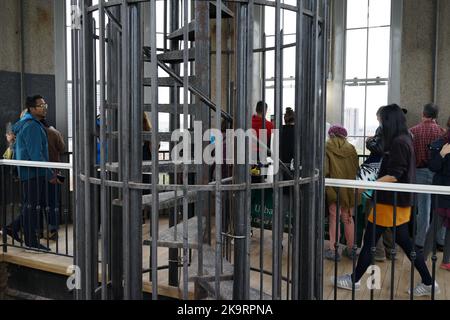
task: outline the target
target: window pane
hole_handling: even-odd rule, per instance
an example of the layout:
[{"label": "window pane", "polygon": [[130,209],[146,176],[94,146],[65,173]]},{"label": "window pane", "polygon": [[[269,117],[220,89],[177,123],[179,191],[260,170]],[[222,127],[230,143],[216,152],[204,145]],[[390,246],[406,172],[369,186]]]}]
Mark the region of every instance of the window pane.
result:
[{"label": "window pane", "polygon": [[368,0],[347,0],[347,29],[354,28],[367,27],[368,5]]},{"label": "window pane", "polygon": [[282,10],[283,14],[283,22],[282,27],[284,34],[295,34],[296,32],[296,12],[288,10]]},{"label": "window pane", "polygon": [[388,101],[388,84],[384,85],[368,86],[367,89],[367,96],[366,119],[366,136],[374,136],[375,132],[379,125],[376,115],[377,110],[382,106],[386,105]]},{"label": "window pane", "polygon": [[390,53],[390,27],[379,28],[369,29],[369,45],[368,74],[368,78],[377,78],[375,77],[388,78],[389,76],[389,69],[390,63],[389,59]]},{"label": "window pane", "polygon": [[266,61],[265,65],[266,65],[265,75],[266,79],[269,79],[274,78],[275,66],[274,68],[275,62],[275,57],[274,52],[272,49],[271,51],[267,51],[265,57]]},{"label": "window pane", "polygon": [[295,67],[295,62],[296,56],[295,58],[296,53],[296,49],[295,47],[291,47],[282,50],[283,58],[283,77],[284,79],[289,78],[294,78],[295,76]]},{"label": "window pane", "polygon": [[345,86],[345,105],[344,124],[350,136],[364,136],[364,117],[365,95],[365,88],[361,86]]},{"label": "window pane", "polygon": [[367,29],[359,29],[357,30],[351,30],[347,31],[346,58],[346,79],[361,78],[366,78],[366,55],[367,33]]},{"label": "window pane", "polygon": [[348,140],[348,142],[354,146],[356,150],[358,155],[363,155],[365,152],[365,139],[362,137],[349,137]]},{"label": "window pane", "polygon": [[67,78],[69,81],[72,80],[72,43],[71,28],[67,28],[66,31],[66,44],[67,64],[66,62],[67,70]]},{"label": "window pane", "polygon": [[390,25],[391,19],[391,0],[370,0],[369,7],[369,27],[380,26],[385,26]]},{"label": "window pane", "polygon": [[268,35],[274,35],[275,33],[275,9],[276,8],[272,7],[265,6],[265,34]]},{"label": "window pane", "polygon": [[159,128],[159,132],[170,132],[170,114],[168,113],[159,113],[159,119],[158,117],[159,122],[158,124]]}]

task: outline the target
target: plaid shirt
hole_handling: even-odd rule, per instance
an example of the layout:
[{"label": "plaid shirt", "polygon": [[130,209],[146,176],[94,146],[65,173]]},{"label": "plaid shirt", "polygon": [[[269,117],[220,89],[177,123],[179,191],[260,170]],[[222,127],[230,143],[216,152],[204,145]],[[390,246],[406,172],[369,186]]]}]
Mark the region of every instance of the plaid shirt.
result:
[{"label": "plaid shirt", "polygon": [[440,138],[445,132],[436,122],[435,120],[424,120],[419,124],[410,129],[410,130],[413,135],[413,143],[416,156],[416,167],[421,168],[428,167],[428,163],[430,159],[429,145],[433,142]]}]

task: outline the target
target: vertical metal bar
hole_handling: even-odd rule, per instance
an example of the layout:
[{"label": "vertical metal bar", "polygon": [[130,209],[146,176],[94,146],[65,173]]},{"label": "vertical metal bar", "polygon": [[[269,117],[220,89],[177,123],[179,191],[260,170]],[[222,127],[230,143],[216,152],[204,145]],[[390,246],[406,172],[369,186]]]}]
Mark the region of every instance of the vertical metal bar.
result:
[{"label": "vertical metal bar", "polygon": [[[257,190],[261,195],[261,214],[260,218],[261,222],[260,229],[260,263],[260,300],[263,300],[264,286],[264,234],[265,226],[264,222],[265,206],[265,189],[260,190],[262,191]],[[261,24],[262,36],[262,40],[261,47],[263,48],[262,55],[262,61],[263,67],[261,68],[262,80],[262,100],[264,107],[266,104],[266,92],[265,94],[266,86],[265,84],[266,80],[266,37],[264,32],[265,28],[265,11],[266,7],[263,5],[261,9],[262,13]],[[263,121],[263,129],[265,129],[265,121]]]},{"label": "vertical metal bar", "polygon": [[[253,53],[254,13],[254,0],[249,0],[247,8],[247,19],[246,24],[247,28],[246,39],[246,51],[247,59],[245,67],[246,71],[245,85],[246,87],[245,95],[246,116],[245,127],[248,131],[252,126],[252,108],[247,107],[252,105],[253,77]],[[250,242],[251,206],[251,178],[250,174],[251,165],[249,161],[249,157],[251,152],[250,147],[250,143],[247,144],[248,151],[246,154],[245,168],[246,186],[245,192],[246,202],[244,214],[245,220],[244,219],[245,249],[244,278],[243,284],[244,286],[243,299],[250,299]]]},{"label": "vertical metal bar", "polygon": [[296,27],[296,55],[295,76],[296,80],[295,85],[295,100],[296,112],[295,129],[294,127],[296,137],[294,149],[294,195],[295,199],[294,204],[294,225],[293,242],[292,281],[292,299],[296,301],[299,297],[299,282],[300,230],[300,214],[301,210],[300,203],[300,185],[299,187],[300,171],[301,143],[300,135],[301,131],[300,126],[302,122],[301,114],[302,106],[303,88],[304,84],[303,79],[303,10],[304,4],[303,0],[297,0]]},{"label": "vertical metal bar", "polygon": [[[357,258],[356,260],[357,254],[357,247],[358,249],[355,239],[354,242],[352,250],[352,276],[353,274],[352,281],[352,300],[355,300],[355,281],[354,277],[355,273]],[[358,197],[359,197],[358,193],[358,189],[355,188],[354,193],[355,200],[354,205],[354,215],[355,219],[354,224],[354,234],[356,237],[357,233],[357,228],[358,220],[357,216],[358,216],[357,212],[358,208]],[[355,236],[354,239],[356,238]]]},{"label": "vertical metal bar", "polygon": [[[188,92],[189,80],[189,59],[188,26],[189,22],[188,11],[188,1],[184,0],[183,5],[184,5],[183,16],[184,35],[183,40],[183,113],[183,131],[187,133],[188,127],[188,115],[189,111],[188,100],[189,90]],[[188,201],[187,197],[188,187],[188,168],[186,163],[183,163],[183,299],[188,300],[188,226]],[[199,238],[199,245],[202,240],[203,239]],[[199,220],[198,219],[200,225],[200,218]]]},{"label": "vertical metal bar", "polygon": [[432,220],[433,226],[433,236],[432,244],[433,242],[432,253],[432,283],[431,300],[435,300],[436,289],[435,287],[436,283],[435,281],[436,277],[437,249],[437,238],[438,232],[439,230],[437,221],[438,217],[438,214],[436,210],[438,208],[437,205],[437,195],[433,195],[432,200],[435,200],[432,202],[433,222]]},{"label": "vertical metal bar", "polygon": [[[248,40],[246,34],[249,32],[247,28],[248,10],[247,4],[241,3],[236,3],[236,10],[237,14],[236,21],[237,43],[236,48],[237,53],[236,60],[238,64],[237,69],[237,93],[236,116],[236,129],[245,129],[249,126],[246,121],[247,101],[246,83],[247,75],[247,68],[246,68],[248,56],[247,51]],[[246,209],[245,201],[246,191],[238,191],[236,198],[234,211],[237,213],[235,219],[235,233],[237,237],[235,240],[234,255],[234,270],[233,299],[248,299],[246,292],[246,284],[249,283],[245,271],[246,267],[247,241],[241,238],[247,236],[247,222],[245,213]],[[246,154],[246,161],[245,165],[236,163],[233,182],[237,184],[240,183],[247,183],[246,189],[248,189],[248,182],[246,178],[248,174],[248,160]],[[243,210],[245,214],[240,214]]]},{"label": "vertical metal bar", "polygon": [[[83,252],[84,242],[84,228],[85,228],[82,205],[84,206],[83,199],[81,195],[81,182],[79,173],[81,172],[80,162],[81,160],[81,152],[77,152],[73,158],[73,170],[74,198],[74,219],[73,242],[74,263],[84,271],[84,258]],[[80,64],[80,44],[79,39],[80,33],[79,26],[73,24],[71,32],[72,48],[72,128],[74,128],[72,135],[73,139],[73,150],[80,150],[80,138],[79,131],[74,129],[80,128],[80,74],[79,70]],[[72,20],[76,20],[77,11],[81,9],[77,0],[71,0],[72,12]],[[84,289],[75,289],[75,298],[79,300],[84,299]],[[81,283],[84,283],[85,272],[81,273]]]},{"label": "vertical metal bar", "polygon": [[[210,5],[209,1],[196,1],[191,3],[194,7],[195,25],[195,71],[192,71],[195,75],[196,86],[206,94],[210,94],[211,81],[210,76],[211,63],[210,52]],[[209,244],[211,237],[210,218],[211,212],[208,208],[209,200],[206,199],[207,193],[203,192],[199,192],[195,204],[195,214],[198,220],[197,233],[198,231],[198,273],[203,274],[203,241],[204,239],[203,222],[204,216],[206,219],[206,237]],[[195,99],[196,108],[191,111],[191,121],[202,121],[202,134],[209,128],[209,123],[211,114],[209,110],[205,112],[206,105],[198,99]],[[205,164],[196,165],[195,180],[195,184],[209,184],[209,170]],[[197,147],[207,147],[204,141],[202,145]],[[190,95],[190,101],[193,101],[194,96]],[[189,18],[188,11],[188,7],[186,13]],[[191,71],[194,67],[191,63]]]},{"label": "vertical metal bar", "polygon": [[[322,55],[322,62],[320,72],[319,74],[321,78],[321,87],[319,91],[321,98],[319,101],[318,120],[318,144],[317,155],[318,161],[317,168],[324,168],[325,150],[325,134],[326,111],[327,91],[328,49],[327,43],[328,41],[329,17],[329,4],[328,0],[320,0],[323,5],[322,21],[322,38],[320,52]],[[319,177],[317,195],[318,208],[316,218],[317,237],[316,242],[316,253],[323,252],[324,244],[324,226],[323,222],[325,218],[325,179],[323,170],[319,170]],[[324,275],[323,254],[316,254],[315,273],[315,298],[320,300],[323,299]]]},{"label": "vertical metal bar", "polygon": [[151,180],[152,188],[152,205],[151,234],[152,238],[151,253],[152,285],[152,299],[155,300],[158,298],[158,248],[159,212],[159,197],[158,192],[159,162],[157,146],[159,145],[159,141],[158,134],[159,130],[158,121],[158,112],[157,108],[158,102],[158,73],[157,58],[156,23],[156,0],[152,0],[150,3],[150,36],[151,58],[151,95],[152,117],[152,127],[153,132],[152,136],[152,176]]},{"label": "vertical metal bar", "polygon": [[[215,195],[215,224],[216,242],[215,265],[215,285],[216,297],[220,298],[220,279],[222,259],[222,226],[221,222],[222,216],[221,190],[222,170],[222,166],[219,162],[224,158],[222,154],[223,150],[223,138],[216,137],[215,142],[215,149],[216,158],[215,167],[216,172]],[[216,109],[216,124],[217,133],[221,132],[222,88],[222,1],[220,0],[216,4]],[[217,144],[219,140],[222,144]],[[216,156],[220,153],[221,157]]]},{"label": "vertical metal bar", "polygon": [[[179,87],[177,83],[173,88],[170,88],[170,101],[173,105],[173,112],[170,116],[170,130],[173,131],[180,128],[179,110]],[[179,286],[178,273],[178,260],[179,250],[175,249],[169,248],[169,285],[174,286]],[[178,0],[170,0],[170,32],[178,31],[179,25],[179,20],[178,20],[180,8]],[[176,200],[172,218],[169,222],[169,227],[174,226],[173,240],[177,242],[178,226],[179,204]],[[178,166],[174,165],[174,174],[169,179],[170,183],[177,184],[179,175],[178,170]],[[179,50],[178,40],[170,40],[170,50]],[[179,75],[180,68],[179,64],[173,64],[172,67],[175,72]],[[170,151],[175,147],[175,143],[170,143]],[[175,198],[177,199],[179,194],[177,189],[175,192]]]},{"label": "vertical metal bar", "polygon": [[[373,203],[374,203],[373,212],[373,220],[372,231],[373,237],[372,235],[371,260],[371,265],[375,265],[376,242],[376,232],[377,226],[376,228],[377,208],[376,210],[377,202],[377,192],[378,191],[374,190]],[[370,300],[374,300],[374,286],[372,285],[370,289]],[[373,273],[372,271],[372,275],[373,277]]]},{"label": "vertical metal bar", "polygon": [[122,209],[123,224],[122,228],[123,238],[123,269],[124,299],[127,300],[131,299],[131,277],[130,262],[131,256],[129,251],[130,247],[130,189],[129,185],[130,177],[130,135],[131,131],[130,124],[130,111],[131,107],[130,100],[131,91],[130,82],[130,44],[130,14],[127,0],[123,0],[121,4],[122,38],[122,72],[121,91],[120,118],[119,116],[121,135],[121,151],[122,155],[121,168],[121,177],[123,182],[122,197],[123,204]]},{"label": "vertical metal bar", "polygon": [[[414,287],[415,278],[414,280],[415,266],[414,268],[416,258],[417,258],[415,246],[416,236],[417,232],[416,227],[416,215],[417,217],[415,210],[417,210],[417,206],[412,213],[413,219],[412,229],[413,231],[412,243],[413,243],[410,259],[411,259],[410,274],[410,288],[414,288],[415,286]],[[414,300],[414,297],[413,290],[410,290],[410,301]],[[414,194],[413,197],[416,198],[416,194]]]},{"label": "vertical metal bar", "polygon": [[101,182],[100,189],[100,204],[101,226],[101,232],[102,236],[101,241],[101,252],[102,256],[101,263],[101,296],[102,300],[107,300],[107,270],[106,263],[107,265],[106,257],[108,242],[107,244],[106,229],[106,188],[105,184],[106,174],[106,124],[105,105],[106,101],[105,96],[105,31],[104,4],[104,0],[99,0],[99,38],[100,60],[99,62],[100,66],[100,140],[100,178]]},{"label": "vertical metal bar", "polygon": [[[281,299],[281,280],[282,252],[280,235],[282,238],[282,233],[280,233],[281,217],[282,212],[279,208],[280,197],[279,190],[279,176],[277,172],[273,177],[273,186],[274,190],[273,195],[273,228],[272,233],[273,249],[272,272],[273,270],[272,283],[272,297],[275,301]],[[275,17],[275,52],[274,56],[275,70],[275,103],[274,107],[276,123],[275,127],[278,131],[280,128],[281,107],[282,91],[282,83],[281,58],[282,54],[281,47],[282,38],[281,29],[281,0],[276,0]],[[273,151],[278,153],[278,148]]]},{"label": "vertical metal bar", "polygon": [[393,236],[392,234],[393,240],[393,246],[391,250],[391,258],[392,256],[391,263],[391,277],[390,300],[394,300],[395,272],[395,268],[396,248],[396,244],[397,216],[397,192],[394,192],[394,196],[393,217],[393,226],[392,230]]},{"label": "vertical metal bar", "polygon": [[[335,251],[334,268],[334,300],[337,300],[337,290],[338,290],[337,286],[338,264],[338,258],[339,242],[340,220],[340,188],[337,188],[337,192],[336,213],[336,221],[335,232],[334,247]],[[330,236],[330,241],[332,241],[331,237]]]},{"label": "vertical metal bar", "polygon": [[6,190],[5,183],[5,173],[4,166],[1,166],[1,195],[1,199],[2,221],[2,227],[3,225],[2,232],[2,242],[3,244],[2,249],[3,253],[7,253],[7,234],[6,230],[7,216],[7,212],[6,207],[7,209],[5,193],[7,189]]},{"label": "vertical metal bar", "polygon": [[[135,3],[130,6],[130,68],[130,89],[131,87],[130,121],[131,139],[129,144],[131,153],[130,162],[130,181],[142,183],[142,161],[143,157],[142,138],[143,114],[142,110],[143,98],[143,79],[141,22],[141,4]],[[142,299],[142,191],[134,188],[129,190],[130,198],[129,250],[130,252],[130,298],[134,300],[138,299]],[[158,183],[158,175],[153,177],[156,183]],[[158,157],[157,151],[154,157]],[[158,131],[154,132],[156,137]],[[155,130],[159,128],[156,126]]]}]

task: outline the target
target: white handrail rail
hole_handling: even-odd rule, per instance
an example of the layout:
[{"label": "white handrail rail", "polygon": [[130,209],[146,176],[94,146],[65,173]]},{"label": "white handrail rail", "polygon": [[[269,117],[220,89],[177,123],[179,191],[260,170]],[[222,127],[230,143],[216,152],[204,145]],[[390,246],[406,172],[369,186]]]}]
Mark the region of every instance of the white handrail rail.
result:
[{"label": "white handrail rail", "polygon": [[62,163],[48,162],[34,161],[12,160],[11,160],[4,159],[0,160],[0,165],[13,166],[28,167],[39,168],[60,169],[64,169],[69,170],[73,169],[73,165],[70,163]]},{"label": "white handrail rail", "polygon": [[386,191],[407,192],[412,193],[431,194],[450,195],[450,187],[448,186],[427,185],[413,184],[392,183],[378,182],[373,182],[352,180],[332,179],[325,179],[326,187],[337,187],[358,189],[379,190]]}]

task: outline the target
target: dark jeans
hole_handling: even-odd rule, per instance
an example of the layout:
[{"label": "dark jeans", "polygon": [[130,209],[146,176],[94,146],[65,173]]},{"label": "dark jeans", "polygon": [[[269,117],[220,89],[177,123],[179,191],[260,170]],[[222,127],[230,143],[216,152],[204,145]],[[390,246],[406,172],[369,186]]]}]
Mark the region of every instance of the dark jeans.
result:
[{"label": "dark jeans", "polygon": [[12,229],[15,234],[19,233],[22,226],[26,246],[38,248],[39,246],[38,228],[41,218],[40,211],[45,208],[45,195],[47,183],[45,177],[37,177],[27,180],[21,182],[22,190],[22,209],[21,213],[12,224]]},{"label": "dark jeans", "polygon": [[52,183],[47,183],[48,189],[48,205],[49,209],[48,216],[48,227],[51,232],[55,232],[58,230],[60,222],[60,210],[59,212],[60,204],[60,195],[61,189],[60,185],[50,184]]},{"label": "dark jeans", "polygon": [[[373,224],[369,222],[367,226],[364,238],[364,244],[359,257],[355,271],[355,281],[358,282],[371,264],[371,247],[374,247],[373,242],[374,229]],[[413,244],[409,237],[408,224],[404,224],[396,228],[396,242],[403,250],[409,259],[411,260],[410,255],[413,248]],[[414,264],[420,275],[424,284],[427,285],[432,285],[432,278],[427,267],[422,253],[416,251],[416,257]],[[375,229],[375,242],[376,244],[387,228],[386,227],[376,226]]]}]

